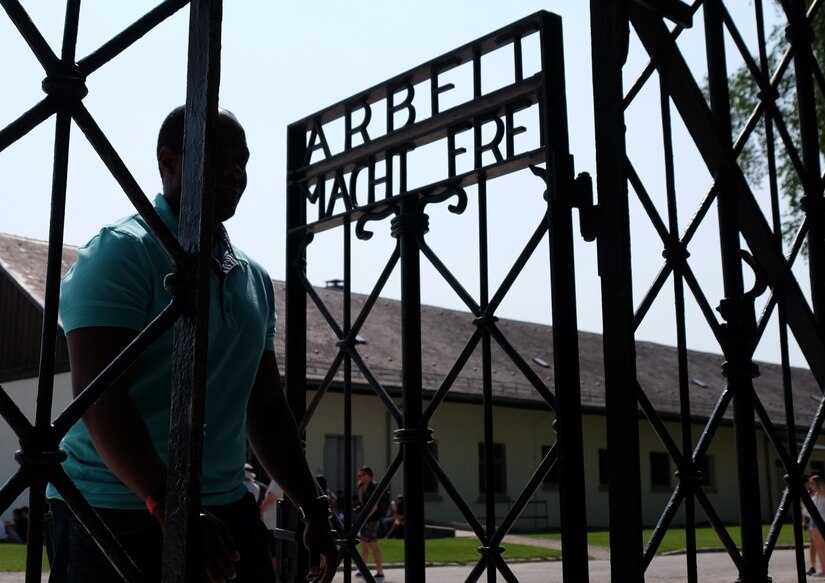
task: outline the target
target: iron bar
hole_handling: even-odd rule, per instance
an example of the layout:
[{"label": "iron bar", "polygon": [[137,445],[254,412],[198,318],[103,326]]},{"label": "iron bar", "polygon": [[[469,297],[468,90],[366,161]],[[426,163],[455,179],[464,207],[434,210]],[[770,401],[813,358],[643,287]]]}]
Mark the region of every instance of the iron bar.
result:
[{"label": "iron bar", "polygon": [[127,583],[140,583],[144,581],[144,577],[132,560],[122,548],[116,538],[85,499],[77,487],[59,465],[49,473],[49,480],[59,491],[63,499],[77,519],[92,537],[97,545],[113,566]]},{"label": "iron bar", "polygon": [[26,583],[41,583],[44,544],[44,520],[38,518],[45,516],[46,496],[46,480],[39,471],[37,477],[29,485],[29,512],[30,520],[27,533],[26,546],[27,546],[25,579]]},{"label": "iron bar", "polygon": [[818,323],[818,330],[822,336],[825,332],[825,285],[823,267],[825,260],[825,222],[822,215],[825,210],[825,200],[822,195],[820,156],[819,124],[818,120],[812,73],[814,58],[811,41],[812,35],[809,23],[805,15],[805,4],[803,0],[782,0],[789,23],[786,32],[789,40],[796,49],[794,56],[794,77],[796,84],[796,108],[799,120],[799,137],[801,145],[803,166],[802,183],[804,194],[802,201],[806,214],[809,219],[808,246],[809,267],[812,308]]},{"label": "iron bar", "polygon": [[[727,360],[723,371],[733,393],[734,428],[739,485],[739,509],[744,567],[740,574],[741,583],[760,583],[769,581],[761,540],[761,517],[758,468],[755,444],[753,373],[752,353],[756,327],[753,303],[746,301],[740,262],[740,252],[735,190],[739,186],[731,176],[730,167],[722,166],[714,179],[721,184],[718,201],[723,283],[727,310],[723,315],[726,320],[726,341],[722,347]],[[720,147],[732,151],[730,111],[721,4],[720,0],[706,0],[704,10],[705,38],[707,54],[710,101]]]},{"label": "iron bar", "polygon": [[[54,385],[54,375],[58,328],[58,309],[63,246],[71,120],[68,104],[58,108],[56,119],[50,217],[45,294],[45,303],[42,323],[36,417],[35,426],[39,429],[46,429],[50,424]],[[64,42],[64,51],[72,53],[71,47],[67,48]],[[67,25],[70,18],[70,11],[67,7]],[[33,522],[43,518],[32,515]]]},{"label": "iron bar", "polygon": [[48,75],[56,73],[60,67],[60,61],[32,21],[27,13],[18,0],[0,0],[0,2],[10,18]]},{"label": "iron bar", "polygon": [[481,315],[481,309],[470,293],[464,288],[458,280],[439,258],[437,254],[433,251],[421,236],[419,242],[422,253],[430,262],[436,270],[441,275],[456,294],[464,303],[472,314],[477,317]]},{"label": "iron bar", "polygon": [[642,524],[638,417],[635,391],[627,391],[627,387],[634,386],[636,378],[630,246],[630,240],[622,69],[627,53],[629,34],[625,3],[611,0],[590,0],[592,69],[595,122],[598,203],[604,210],[604,220],[597,240],[599,274],[601,279],[608,458],[610,481],[609,493],[611,581],[639,582],[644,580],[644,566],[640,537],[625,535],[629,532],[642,532]]},{"label": "iron bar", "polygon": [[[489,334],[503,350],[524,376],[544,399],[553,411],[558,412],[558,397],[549,390],[532,368],[524,360],[494,323],[484,325],[483,330]],[[557,337],[554,342],[554,355],[560,351],[558,343],[559,339]],[[558,374],[558,370],[556,370],[556,383],[557,389],[559,384]],[[576,356],[577,356],[577,341],[571,349],[576,347]],[[577,358],[572,363],[577,364],[578,360]],[[575,280],[570,279],[571,283]]]},{"label": "iron bar", "polygon": [[187,295],[185,308],[174,329],[172,372],[171,418],[179,421],[170,425],[167,489],[167,509],[163,546],[163,583],[183,581],[193,583],[203,581],[205,574],[205,559],[203,546],[195,544],[200,508],[201,471],[204,433],[203,429],[207,375],[208,327],[210,296],[211,258],[215,178],[215,134],[218,117],[218,92],[220,80],[220,55],[222,4],[221,0],[193,0],[190,7],[188,69],[179,227],[180,244],[187,256],[184,273],[186,289],[177,291]]},{"label": "iron bar", "polygon": [[[352,356],[346,345],[342,345],[344,357],[343,365],[344,383],[346,399],[345,410],[345,448],[347,452],[345,456],[345,469],[346,483],[353,484],[357,479],[358,501],[361,505],[361,511],[353,519],[350,536],[356,537],[369,515],[367,510],[371,508],[369,501],[360,500],[360,480],[356,477],[360,470],[353,467],[355,443],[352,437],[352,413],[353,409],[352,396],[353,392],[352,383]],[[344,285],[343,300],[343,328],[341,332],[341,338],[345,337],[349,333],[351,292],[350,284],[352,275],[351,270],[351,224],[349,218],[345,218],[342,233],[343,237],[342,256]],[[361,561],[357,561],[359,572],[369,579],[372,575],[367,566]],[[354,501],[355,496],[345,498]],[[348,565],[344,571],[349,572]],[[356,476],[352,475],[354,468]]]},{"label": "iron bar", "polygon": [[23,114],[0,131],[0,153],[12,144],[26,135],[33,129],[50,117],[56,112],[57,102],[53,97],[47,96],[33,107]]},{"label": "iron bar", "polygon": [[[544,216],[512,266],[491,298],[485,312],[492,315],[496,311],[527,263],[554,221],[552,219],[549,211]],[[558,197],[570,196],[569,182],[563,192],[554,194]],[[568,215],[572,212],[568,204],[566,211]],[[572,226],[571,230],[571,239],[568,244],[572,246]],[[548,193],[552,192],[549,184],[547,188]],[[562,237],[567,233],[563,232],[558,235]],[[574,274],[564,274],[570,277]],[[551,152],[549,156],[555,156]],[[562,180],[568,180],[567,176]],[[559,208],[559,212],[565,212]],[[553,196],[549,194],[548,199]],[[576,307],[573,305],[568,308]]]},{"label": "iron bar", "polygon": [[[652,532],[643,552],[643,559],[646,570],[650,565],[682,502],[686,500],[686,495],[681,483],[678,483],[672,495]],[[688,562],[688,576],[695,575],[695,571],[691,571],[690,563],[691,559],[690,555],[685,555]],[[693,551],[695,562],[695,548]]]},{"label": "iron bar", "polygon": [[696,498],[703,510],[710,524],[713,528],[731,558],[741,574],[746,568],[745,560],[739,550],[737,543],[733,541],[723,522],[716,512],[712,504],[705,494],[703,489],[699,488],[695,493]]},{"label": "iron bar", "polygon": [[308,425],[321,402],[326,394],[341,366],[344,360],[345,352],[343,349],[339,349],[332,363],[327,370],[324,378],[317,388],[314,396],[309,405],[307,405],[305,413],[298,425],[299,432],[304,435]]},{"label": "iron bar", "polygon": [[559,451],[560,447],[558,440],[551,447],[519,494],[516,500],[511,506],[495,532],[490,538],[489,546],[497,546],[501,544],[530,500],[542,483],[547,474],[555,465],[560,463]]},{"label": "iron bar", "polygon": [[[491,339],[490,326],[485,324],[494,321],[495,316],[487,312],[489,301],[489,258],[488,251],[487,180],[483,174],[478,185],[478,202],[479,280],[479,305],[485,325],[480,323],[481,318],[474,320],[481,329],[483,444],[484,472],[483,477],[484,487],[483,491],[485,508],[485,542],[478,552],[490,559],[499,547],[491,542],[497,528],[495,505],[499,486],[495,470],[495,433],[493,403]],[[496,583],[494,564],[488,562],[486,572],[488,583]],[[476,159],[476,167],[481,166],[481,160]]]},{"label": "iron bar", "polygon": [[10,506],[29,485],[29,478],[22,466],[12,475],[0,489],[0,508],[7,510]]},{"label": "iron bar", "polygon": [[481,328],[476,327],[471,337],[467,342],[439,388],[430,400],[428,405],[422,416],[422,424],[429,424],[433,415],[444,399],[481,340],[482,335]]},{"label": "iron bar", "polygon": [[[402,430],[422,430],[422,389],[420,289],[420,253],[417,243],[417,236],[422,228],[423,217],[417,211],[417,201],[407,198],[400,206],[400,215],[393,219],[393,234],[397,237],[400,251],[401,288],[402,403]],[[422,453],[425,443],[417,436],[408,434],[415,438],[399,442],[404,456],[403,481],[405,508],[405,580],[425,582],[424,518],[425,514],[423,491],[423,466]]]},{"label": "iron bar", "polygon": [[356,351],[347,349],[347,353],[356,364],[359,369],[376,395],[379,397],[397,422],[400,423],[402,419],[403,413],[395,403],[381,383],[361,357]]},{"label": "iron bar", "polygon": [[676,443],[668,431],[640,384],[636,380],[636,389],[639,405],[645,415],[648,419],[655,433],[668,453],[674,460],[679,467],[684,464],[684,456]]},{"label": "iron bar", "polygon": [[173,325],[184,309],[183,302],[174,298],[171,303],[147,325],[111,363],[104,368],[92,382],[78,394],[66,408],[52,423],[54,432],[58,439],[62,438],[75,423],[79,422],[82,416],[107,389],[113,384],[134,364],[137,359],[150,345]]},{"label": "iron bar", "polygon": [[[687,262],[687,247],[668,246],[666,241],[665,255],[668,261],[674,262],[673,284],[677,350],[679,396],[680,406],[682,463],[678,465],[679,487],[684,489],[685,522],[685,537],[687,572],[687,578],[690,583],[696,583],[698,579],[696,539],[696,527],[695,504],[693,493],[699,482],[700,476],[697,471],[691,455],[692,448],[691,411],[688,381],[687,340],[685,316],[685,301],[683,269]],[[663,131],[663,144],[668,217],[668,240],[678,240],[679,228],[670,102],[665,85],[660,83],[660,103]]]},{"label": "iron bar", "polygon": [[[783,302],[777,302],[780,352],[782,372],[788,454],[794,461],[797,457],[796,426],[794,414],[793,395],[789,361],[787,320]],[[782,221],[779,206],[779,193],[777,177],[774,129],[771,116],[765,116],[764,123],[766,143],[772,219],[777,245],[782,246]],[[802,579],[806,572],[806,565],[802,529],[802,515],[798,487],[789,488],[793,522],[792,526],[795,542],[795,557],[798,579]],[[757,25],[757,35],[759,47],[760,82],[762,86],[769,84],[768,73],[769,67],[763,5],[762,0],[756,0],[754,6]],[[764,547],[765,559],[769,562],[782,525],[778,517],[784,517],[787,508],[780,504],[768,533]],[[760,339],[764,331],[763,322],[770,306],[777,296],[772,293],[760,319],[757,334]],[[799,472],[792,473],[787,469],[788,483],[793,483]]]},{"label": "iron bar", "polygon": [[78,67],[87,75],[92,73],[116,57],[161,23],[188,4],[190,0],[166,0],[145,14],[117,35],[78,62]]},{"label": "iron bar", "polygon": [[[722,143],[704,98],[681,55],[676,51],[669,51],[667,55],[668,66],[666,72],[671,98],[685,120],[690,120],[686,126],[711,174],[715,175],[725,168],[735,192],[739,228],[754,256],[764,271],[772,288],[780,287],[784,292],[789,324],[819,386],[825,386],[825,349],[820,331],[803,295],[781,252],[776,247],[773,235],[741,172],[732,158],[730,146],[725,147]],[[642,42],[650,53],[655,50],[667,35],[666,29],[660,23],[650,19],[642,12],[631,11],[631,18]]]},{"label": "iron bar", "polygon": [[486,534],[483,526],[461,495],[452,483],[452,482],[429,451],[425,449],[423,457],[425,462],[436,475],[440,484],[444,487],[448,495],[466,521],[469,527],[480,541],[486,541]]},{"label": "iron bar", "polygon": [[31,441],[34,435],[34,428],[24,413],[19,408],[12,398],[8,394],[0,384],[0,414],[19,439]]},{"label": "iron bar", "polygon": [[94,119],[82,103],[78,103],[73,109],[72,114],[75,121],[110,172],[141,216],[158,239],[177,267],[184,265],[187,260],[187,255],[177,238],[171,233],[126,166]]}]

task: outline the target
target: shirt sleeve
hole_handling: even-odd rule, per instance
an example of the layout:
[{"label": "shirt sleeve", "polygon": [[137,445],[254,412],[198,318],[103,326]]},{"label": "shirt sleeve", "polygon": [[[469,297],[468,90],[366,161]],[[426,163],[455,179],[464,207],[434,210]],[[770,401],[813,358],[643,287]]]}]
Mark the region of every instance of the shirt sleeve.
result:
[{"label": "shirt sleeve", "polygon": [[106,228],[79,250],[76,263],[64,278],[61,287],[60,314],[64,330],[68,332],[75,329],[87,327],[117,327],[139,330],[144,328],[152,297],[152,267],[142,243],[134,236]]}]

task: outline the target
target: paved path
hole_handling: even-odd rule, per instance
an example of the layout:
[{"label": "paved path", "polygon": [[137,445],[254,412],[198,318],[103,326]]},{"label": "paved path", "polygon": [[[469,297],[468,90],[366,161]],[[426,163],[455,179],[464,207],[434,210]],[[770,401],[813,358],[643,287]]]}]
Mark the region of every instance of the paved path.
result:
[{"label": "paved path", "polygon": [[[698,561],[699,583],[734,583],[739,575],[726,553],[701,553]],[[516,563],[509,565],[520,583],[545,583],[562,581],[562,565],[560,561],[536,561],[524,563]],[[653,560],[645,575],[645,583],[676,583],[686,581],[686,564],[684,555],[660,556]],[[773,583],[798,583],[799,579],[796,574],[794,552],[790,550],[776,550],[772,557],[770,571]],[[426,572],[426,583],[460,583],[464,581],[471,570],[471,566],[441,566],[428,568]],[[610,565],[607,559],[596,559],[589,562],[590,583],[610,583]],[[385,583],[405,583],[403,568],[385,569]],[[339,572],[333,583],[343,583],[344,579],[343,573]],[[351,577],[353,583],[364,580]],[[503,577],[498,576],[496,580],[503,582]],[[480,581],[486,581],[486,577],[482,577]],[[0,583],[6,582],[0,579]],[[810,579],[816,581],[821,579]]]},{"label": "paved path", "polygon": [[[734,583],[737,578],[737,572],[726,553],[703,553],[698,556],[699,583]],[[685,555],[670,555],[657,557],[651,564],[645,575],[645,583],[676,583],[686,581]],[[560,561],[537,561],[525,563],[516,563],[509,565],[520,583],[562,582],[562,566]],[[770,573],[773,583],[799,583],[795,568],[794,551],[785,549],[775,551],[771,560]],[[471,566],[440,566],[428,568],[426,572],[426,583],[459,583],[464,581],[471,570]],[[610,583],[609,561],[605,559],[596,559],[589,561],[590,583]],[[405,583],[404,572],[401,568],[386,569],[386,583]],[[0,583],[22,583],[25,579],[23,573],[0,573]],[[344,575],[340,570],[334,580],[335,583],[343,583]],[[364,580],[351,577],[352,583]],[[505,581],[499,575],[496,581]],[[43,575],[43,582],[47,582],[47,576]],[[482,581],[486,581],[486,577],[482,577]]]}]

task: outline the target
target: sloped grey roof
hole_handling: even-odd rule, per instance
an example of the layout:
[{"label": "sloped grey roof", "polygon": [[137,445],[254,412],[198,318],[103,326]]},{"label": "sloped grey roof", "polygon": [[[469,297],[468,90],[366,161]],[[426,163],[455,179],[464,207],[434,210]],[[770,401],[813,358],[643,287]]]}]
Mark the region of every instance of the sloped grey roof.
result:
[{"label": "sloped grey roof", "polygon": [[[17,285],[34,301],[42,307],[45,302],[46,274],[47,268],[48,246],[46,242],[7,234],[0,234],[0,267],[6,271]],[[63,249],[61,265],[61,276],[65,274],[77,258],[77,247],[65,245]]]},{"label": "sloped grey roof", "polygon": [[[424,390],[430,394],[440,387],[475,331],[472,313],[422,305],[422,377]],[[401,306],[398,300],[379,298],[358,333],[366,342],[356,347],[365,365],[382,386],[397,396],[401,383]],[[675,347],[646,342],[636,342],[638,382],[655,408],[664,417],[677,417],[680,411],[677,351]],[[42,304],[45,281],[47,246],[45,242],[0,233],[0,264],[26,293]],[[496,324],[498,328],[543,383],[554,392],[552,327],[533,323],[502,319]],[[705,419],[710,415],[726,385],[720,369],[724,359],[720,354],[688,351],[688,388],[692,416]],[[543,398],[493,340],[491,375],[494,398],[500,402],[523,406],[544,407]],[[599,334],[579,332],[582,407],[588,412],[602,412],[605,406],[602,338]],[[312,300],[307,298],[307,377],[318,383],[324,378],[338,351],[336,335]],[[785,416],[781,366],[759,362],[761,375],[754,380],[757,394],[776,425],[784,425]],[[821,393],[809,370],[792,368],[794,416],[799,424],[809,424],[816,407],[814,400]],[[483,373],[479,344],[451,386],[448,399],[479,401],[482,395]],[[316,292],[333,319],[342,327],[343,295],[341,290],[316,288]],[[279,320],[278,352],[283,364],[285,319],[284,282],[275,281]],[[358,317],[367,299],[366,295],[352,294],[352,321]],[[77,248],[65,246],[62,269],[64,273],[76,258]],[[362,390],[367,389],[367,380],[353,363],[353,381]],[[343,381],[343,368],[339,367],[334,379],[339,386]],[[533,357],[543,360],[549,367],[542,366]],[[730,407],[725,417],[731,418]]]},{"label": "sloped grey roof", "polygon": [[[441,385],[475,330],[472,313],[422,305],[422,378],[425,391],[436,391]],[[401,371],[400,302],[380,297],[359,333],[368,343],[357,345],[357,349],[374,375],[391,388],[400,387]],[[658,413],[666,418],[678,417],[680,413],[678,355],[676,347],[641,341],[636,343],[638,382]],[[538,377],[554,392],[553,349],[552,327],[528,322],[501,319],[496,325]],[[688,350],[688,389],[691,416],[699,419],[709,417],[726,386],[726,380],[721,371],[724,356],[717,354]],[[602,336],[594,333],[579,332],[581,394],[583,409],[592,412],[604,411],[605,404]],[[543,398],[493,340],[492,355],[492,382],[495,398],[531,406],[541,406]],[[312,302],[308,300],[308,378],[322,380],[336,354],[335,336]],[[775,425],[784,425],[785,415],[781,365],[758,362],[760,376],[754,379],[755,390]],[[819,390],[810,370],[792,367],[793,402],[797,423],[809,424],[817,405],[814,401]],[[479,344],[451,389],[453,398],[481,398],[483,378]],[[317,293],[339,324],[343,306],[343,292],[318,288]],[[364,295],[352,294],[352,319],[357,317],[366,299]],[[283,313],[283,282],[276,282],[279,310]],[[364,378],[353,364],[353,382],[365,382]],[[547,369],[535,361],[534,356],[551,365]],[[732,419],[732,410],[729,406],[725,418]],[[343,380],[341,371],[335,379]]]}]

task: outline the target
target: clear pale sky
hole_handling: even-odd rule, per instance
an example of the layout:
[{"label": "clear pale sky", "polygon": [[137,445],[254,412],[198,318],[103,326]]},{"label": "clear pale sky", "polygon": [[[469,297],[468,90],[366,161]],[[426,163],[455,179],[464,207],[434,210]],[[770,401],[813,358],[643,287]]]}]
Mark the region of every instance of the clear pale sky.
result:
[{"label": "clear pale sky", "polygon": [[[588,1],[567,0],[379,2],[370,0],[281,2],[249,0],[224,3],[221,104],[234,112],[245,126],[252,156],[248,167],[249,184],[236,216],[226,224],[235,244],[260,261],[276,279],[284,278],[286,127],[290,123],[541,9],[563,16],[567,96],[571,147],[577,170],[595,174]],[[151,197],[160,187],[154,153],[158,125],[169,110],[184,101],[188,9],[184,9],[89,78],[85,104],[108,136],[145,192]],[[0,173],[3,177],[0,231],[38,239],[47,239],[54,125],[53,118],[0,154]],[[73,126],[65,241],[82,245],[104,224],[134,212],[130,203],[77,129]],[[0,128],[5,126],[42,99],[42,69],[5,15],[0,12],[0,51],[4,56],[5,85],[0,95]],[[663,203],[660,128],[649,107],[657,107],[655,83],[627,114],[631,158],[650,185],[657,203]],[[83,1],[77,56],[83,57],[154,6],[154,2]],[[506,199],[496,211],[493,278],[502,276],[535,224],[534,208],[515,195]],[[500,315],[549,324],[549,279],[540,261],[532,261]],[[595,266],[595,243],[576,242],[579,322],[582,330],[601,331],[600,285]],[[468,255],[475,232],[454,218],[432,218],[432,243],[456,272],[471,279],[478,261]],[[687,137],[677,124],[680,201],[681,230],[712,182]],[[641,219],[635,203],[633,248],[637,303],[662,264],[660,240]],[[692,258],[697,274],[709,283],[706,292],[713,307],[723,295],[718,270],[717,236],[712,221],[696,237]],[[37,0],[22,3],[57,53],[61,42],[64,2]],[[672,295],[665,294],[638,333],[639,338],[674,345]],[[310,255],[309,277],[317,285],[343,274],[336,242],[320,243]],[[362,271],[355,265],[354,291],[369,292],[376,265],[386,260],[387,237],[364,246]],[[457,309],[462,305],[425,266],[423,301]],[[688,324],[689,344],[692,349],[719,352],[712,337],[694,309]],[[685,33],[681,48],[696,63],[702,80],[701,18],[694,29]],[[644,61],[634,43],[625,82],[631,83]],[[775,362],[780,358],[774,342],[766,341],[756,357]],[[514,189],[534,189],[535,178],[511,184]],[[397,298],[397,276],[385,293]],[[750,10],[747,2],[736,2],[735,10]],[[794,364],[805,364],[794,349]]]}]

